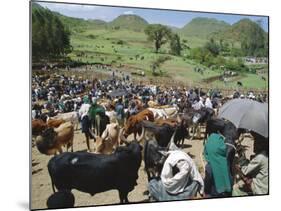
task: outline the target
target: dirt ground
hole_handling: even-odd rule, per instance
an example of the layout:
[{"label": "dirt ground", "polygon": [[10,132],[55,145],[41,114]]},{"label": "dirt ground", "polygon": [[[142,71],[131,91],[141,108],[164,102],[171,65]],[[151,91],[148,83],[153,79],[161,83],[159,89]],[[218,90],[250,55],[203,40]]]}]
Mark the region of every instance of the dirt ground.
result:
[{"label": "dirt ground", "polygon": [[[47,208],[46,205],[47,198],[53,193],[50,179],[47,168],[48,161],[50,160],[52,156],[47,156],[42,154],[38,151],[36,147],[32,147],[32,179],[31,188],[32,194],[31,205],[32,209],[40,209]],[[113,190],[97,194],[92,197],[89,194],[73,190],[73,193],[75,197],[75,206],[91,206],[96,205],[115,204],[119,203],[119,196],[117,190]],[[144,202],[148,200],[148,196],[143,194],[147,189],[147,178],[146,174],[144,170],[144,164],[143,161],[139,171],[139,177],[137,181],[137,185],[133,191],[129,193],[128,197],[130,202]],[[188,153],[194,160],[199,170],[203,176],[202,157],[201,155],[203,150],[203,140],[195,139],[191,141],[186,139],[183,150]],[[74,143],[74,151],[86,150],[86,144],[84,136],[80,130],[75,132]],[[247,158],[252,152],[252,146],[253,142],[248,136],[243,140],[242,144],[250,147],[247,153]],[[91,147],[93,147],[93,141]]]}]

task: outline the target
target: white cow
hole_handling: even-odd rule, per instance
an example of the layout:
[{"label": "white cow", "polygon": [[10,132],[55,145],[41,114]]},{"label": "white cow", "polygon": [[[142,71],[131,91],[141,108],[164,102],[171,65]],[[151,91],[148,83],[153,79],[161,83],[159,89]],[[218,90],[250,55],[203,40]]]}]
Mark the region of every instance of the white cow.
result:
[{"label": "white cow", "polygon": [[176,117],[176,116],[178,112],[178,108],[176,107],[169,107],[167,108],[148,108],[149,110],[153,112],[155,120],[156,119],[164,118],[163,119],[169,118]]}]

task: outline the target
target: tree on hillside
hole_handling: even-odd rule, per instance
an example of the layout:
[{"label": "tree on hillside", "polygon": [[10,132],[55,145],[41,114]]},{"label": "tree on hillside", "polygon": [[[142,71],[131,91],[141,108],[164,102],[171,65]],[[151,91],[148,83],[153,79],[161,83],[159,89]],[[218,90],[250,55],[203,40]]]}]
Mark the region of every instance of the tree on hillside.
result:
[{"label": "tree on hillside", "polygon": [[266,40],[265,33],[261,27],[260,25],[255,23],[256,24],[252,24],[251,28],[250,28],[248,33],[247,36],[244,37],[241,43],[241,48],[246,56],[266,56],[267,54],[267,44]]},{"label": "tree on hillside", "polygon": [[171,52],[174,56],[175,55],[179,56],[181,53],[182,48],[180,40],[180,37],[176,34],[172,34],[170,40],[171,38],[170,43]]},{"label": "tree on hillside", "polygon": [[154,42],[155,50],[155,51],[157,54],[162,45],[166,43],[169,40],[172,33],[170,29],[167,27],[160,24],[151,24],[146,27],[144,33],[148,36],[148,40]]},{"label": "tree on hillside", "polygon": [[220,46],[215,42],[213,38],[211,38],[209,42],[206,43],[204,47],[210,52],[211,52],[213,56],[215,56],[219,55],[220,51]]},{"label": "tree on hillside", "polygon": [[64,26],[57,16],[50,11],[46,9],[40,8],[33,8],[32,11],[32,57],[39,60],[44,59],[57,58],[63,56],[71,51],[70,38],[70,34],[68,30]]}]

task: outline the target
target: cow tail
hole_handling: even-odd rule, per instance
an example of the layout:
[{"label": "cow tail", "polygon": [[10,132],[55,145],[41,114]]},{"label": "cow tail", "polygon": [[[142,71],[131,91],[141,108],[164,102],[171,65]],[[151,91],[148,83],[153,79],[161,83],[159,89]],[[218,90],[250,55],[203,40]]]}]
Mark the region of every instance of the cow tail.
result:
[{"label": "cow tail", "polygon": [[53,192],[54,193],[56,193],[55,188],[55,187],[52,175],[50,173],[51,184]]},{"label": "cow tail", "polygon": [[52,178],[51,176],[51,181],[52,189],[54,193],[56,192],[55,189],[54,183]]},{"label": "cow tail", "polygon": [[54,182],[53,175],[54,177],[53,172],[51,169],[55,166],[51,165],[53,164],[52,159],[50,163],[49,161],[48,167],[49,175],[50,176],[52,189],[55,194],[55,191],[56,193],[55,188]]}]

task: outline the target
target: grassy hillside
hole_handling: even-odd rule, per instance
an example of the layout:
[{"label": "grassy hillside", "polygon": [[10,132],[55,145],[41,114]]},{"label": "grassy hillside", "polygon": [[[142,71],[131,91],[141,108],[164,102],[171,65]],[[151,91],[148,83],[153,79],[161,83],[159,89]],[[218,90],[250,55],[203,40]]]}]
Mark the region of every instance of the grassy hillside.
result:
[{"label": "grassy hillside", "polygon": [[[213,32],[212,35],[218,38],[229,39],[229,40],[240,41],[244,39],[245,37],[249,36],[250,32],[256,27],[260,28],[260,26],[255,22],[251,21],[251,20],[246,18],[241,20],[224,30],[219,32]],[[267,34],[262,28],[261,30],[265,33],[264,34],[267,38]]]},{"label": "grassy hillside", "polygon": [[211,34],[214,32],[224,31],[225,30],[231,27],[230,26],[230,25],[223,21],[219,21],[215,19],[211,18],[194,18],[192,21],[187,24],[181,29],[180,28],[179,33],[184,35],[193,37],[206,38]]},{"label": "grassy hillside", "polygon": [[148,22],[139,16],[135,15],[121,15],[112,21],[113,22],[108,23],[108,25],[110,28],[121,29],[128,29],[136,31],[143,31],[144,29],[148,24]]}]

